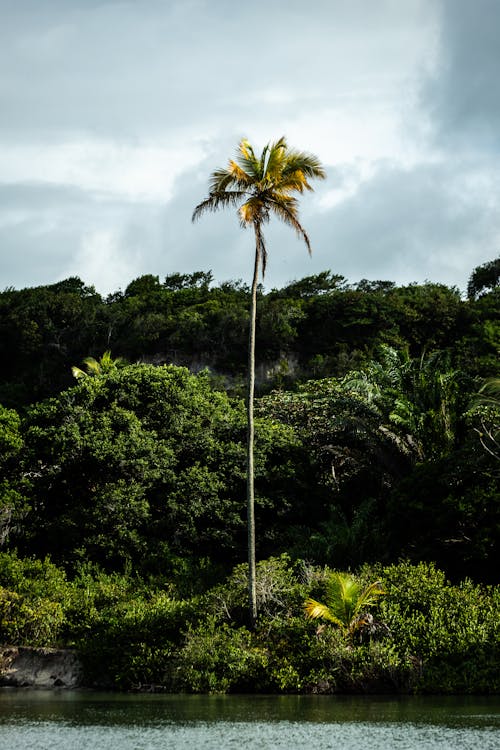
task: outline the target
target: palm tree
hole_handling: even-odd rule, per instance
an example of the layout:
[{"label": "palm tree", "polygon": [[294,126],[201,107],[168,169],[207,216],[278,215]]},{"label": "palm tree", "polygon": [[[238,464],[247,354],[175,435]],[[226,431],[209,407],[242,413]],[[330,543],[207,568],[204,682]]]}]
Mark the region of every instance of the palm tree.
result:
[{"label": "palm tree", "polygon": [[347,392],[357,395],[379,415],[382,422],[377,430],[395,443],[401,452],[419,461],[445,455],[454,444],[460,394],[457,371],[452,369],[447,354],[438,351],[423,355],[418,359],[411,359],[407,351],[398,351],[387,345],[382,345],[380,361],[370,361],[364,371],[350,373],[342,379],[341,384]]},{"label": "palm tree", "polygon": [[334,573],[327,579],[326,592],[326,603],[324,604],[310,598],[306,600],[304,606],[307,617],[312,619],[321,618],[338,626],[351,638],[355,632],[363,628],[370,620],[369,615],[365,610],[378,602],[379,597],[385,593],[378,581],[373,583],[362,589],[360,582],[347,573]]},{"label": "palm tree", "polygon": [[76,366],[72,366],[71,370],[74,378],[78,379],[89,376],[98,376],[111,371],[125,364],[125,360],[122,357],[112,358],[110,350],[106,350],[99,360],[97,360],[93,357],[87,357],[83,359],[83,363],[86,369],[84,370]]},{"label": "palm tree", "polygon": [[255,625],[257,615],[255,569],[254,471],[254,421],[253,417],[254,399],[256,304],[258,278],[260,267],[264,278],[266,266],[267,252],[262,228],[273,215],[295,230],[311,254],[310,241],[298,218],[298,201],[294,194],[313,189],[308,181],[313,178],[325,178],[325,172],[320,162],[314,155],[290,149],[284,137],[277,141],[266,145],[260,157],[256,156],[250,143],[245,139],[240,142],[235,160],[230,160],[227,168],[218,169],[212,173],[209,184],[209,197],[197,205],[191,220],[196,221],[202,214],[228,207],[237,207],[241,228],[253,228],[255,239],[255,252],[251,299],[248,352],[247,413],[247,508],[250,622]]}]

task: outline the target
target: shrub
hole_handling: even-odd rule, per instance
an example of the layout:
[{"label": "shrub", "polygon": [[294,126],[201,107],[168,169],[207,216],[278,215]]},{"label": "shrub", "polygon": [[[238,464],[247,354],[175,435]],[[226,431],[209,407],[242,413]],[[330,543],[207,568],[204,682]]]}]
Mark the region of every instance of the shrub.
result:
[{"label": "shrub", "polygon": [[414,565],[405,562],[385,568],[382,574],[387,593],[380,607],[381,616],[389,626],[394,643],[400,655],[413,660],[421,671],[418,689],[431,692],[498,692],[500,685],[498,665],[500,661],[500,636],[498,625],[500,614],[500,596],[498,588],[477,586],[467,579],[457,586],[450,585],[442,572],[429,563]]},{"label": "shrub", "polygon": [[183,646],[178,653],[172,666],[170,688],[198,693],[214,693],[254,691],[262,682],[267,662],[266,650],[256,644],[250,632],[245,627],[231,628],[227,623],[219,624],[213,615],[197,626],[188,628]]},{"label": "shrub", "polygon": [[67,580],[64,572],[58,568],[47,558],[43,560],[18,558],[15,553],[0,553],[0,641],[11,645],[54,646],[59,644],[65,620],[64,610],[71,596],[71,587]]},{"label": "shrub", "polygon": [[89,633],[77,642],[88,680],[98,685],[108,685],[126,689],[153,684],[165,684],[169,661],[174,649],[178,647],[181,637],[181,629],[192,619],[196,617],[194,603],[173,600],[164,592],[157,592],[124,601],[115,606],[107,607],[97,612]]}]

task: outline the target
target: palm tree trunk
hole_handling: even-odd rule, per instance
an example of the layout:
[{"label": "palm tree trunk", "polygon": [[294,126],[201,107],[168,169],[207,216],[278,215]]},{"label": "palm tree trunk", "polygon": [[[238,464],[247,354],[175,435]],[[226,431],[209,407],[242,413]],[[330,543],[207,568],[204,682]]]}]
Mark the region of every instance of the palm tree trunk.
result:
[{"label": "palm tree trunk", "polygon": [[256,586],[255,526],[254,499],[254,395],[255,373],[255,346],[257,290],[258,276],[261,253],[260,228],[255,225],[256,245],[254,269],[251,292],[250,320],[248,354],[247,427],[247,509],[248,561],[248,589],[250,622],[252,629],[255,625],[257,617]]}]

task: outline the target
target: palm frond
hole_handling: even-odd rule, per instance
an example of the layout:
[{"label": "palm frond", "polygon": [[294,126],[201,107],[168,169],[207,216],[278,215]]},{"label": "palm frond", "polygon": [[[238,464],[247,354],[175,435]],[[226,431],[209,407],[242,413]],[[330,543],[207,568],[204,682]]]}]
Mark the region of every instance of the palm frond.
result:
[{"label": "palm frond", "polygon": [[228,169],[220,169],[213,172],[209,181],[209,194],[224,192],[231,188],[240,188],[239,180],[231,168],[231,162]]},{"label": "palm frond", "polygon": [[309,238],[305,230],[300,223],[297,217],[295,208],[290,208],[285,201],[277,199],[270,199],[268,202],[271,210],[286,224],[292,227],[300,238],[305,242],[309,255],[313,254]]},{"label": "palm frond", "polygon": [[316,619],[321,618],[333,623],[344,629],[344,623],[332,613],[328,606],[308,597],[304,605],[306,616],[310,619]]},{"label": "palm frond", "polygon": [[384,592],[379,580],[362,589],[359,581],[348,573],[338,573],[332,573],[327,582],[326,603],[324,604],[313,599],[307,599],[304,606],[307,617],[312,618],[321,618],[338,625],[351,634],[360,626],[360,618],[366,608],[375,605]]},{"label": "palm frond", "polygon": [[362,593],[362,601],[361,608],[368,606],[373,606],[378,602],[378,598],[386,593],[382,586],[382,584],[380,581],[376,581],[365,588]]},{"label": "palm frond", "polygon": [[311,186],[307,182],[303,174],[299,169],[286,175],[281,174],[276,188],[279,191],[283,194],[289,194],[292,192],[304,193],[304,189],[313,190]]},{"label": "palm frond", "polygon": [[87,377],[88,373],[76,366],[72,366],[71,369],[72,374],[75,379],[80,379],[84,377]]},{"label": "palm frond", "polygon": [[233,159],[229,163],[229,168],[228,170],[230,173],[234,182],[235,186],[241,189],[249,189],[254,183],[254,178],[250,175],[238,164]]},{"label": "palm frond", "polygon": [[253,178],[253,181],[261,179],[262,175],[260,169],[260,160],[256,158],[253,149],[248,140],[243,139],[238,146],[237,155],[237,162],[246,173],[248,175]]},{"label": "palm frond", "polygon": [[229,206],[235,207],[241,199],[246,198],[246,191],[236,190],[234,191],[226,191],[218,193],[211,193],[207,199],[198,204],[194,210],[192,217],[192,221],[194,222],[207,212],[215,212],[221,208]]},{"label": "palm frond", "polygon": [[260,160],[259,171],[262,178],[266,174],[268,166],[270,146],[268,143],[264,148],[261,155]]},{"label": "palm frond", "polygon": [[286,140],[283,136],[277,141],[268,146],[269,152],[266,167],[266,175],[272,180],[281,175],[283,171],[283,167],[286,162],[287,146]]},{"label": "palm frond", "polygon": [[473,407],[482,406],[500,406],[500,378],[493,377],[484,382],[475,396],[473,400]]},{"label": "palm frond", "polygon": [[259,196],[252,196],[240,206],[238,211],[240,219],[240,225],[244,228],[251,224],[254,225],[257,220],[259,222],[266,221],[265,214],[267,213],[265,205]]},{"label": "palm frond", "polygon": [[[304,178],[325,179],[326,175],[325,171],[319,159],[314,155],[304,152],[287,150],[286,166],[283,171],[283,176],[285,177],[294,172],[298,171],[302,172]],[[307,184],[308,189],[312,188]]]},{"label": "palm frond", "polygon": [[84,364],[89,375],[95,375],[100,374],[101,370],[101,366],[99,362],[93,357],[88,356],[82,360]]}]

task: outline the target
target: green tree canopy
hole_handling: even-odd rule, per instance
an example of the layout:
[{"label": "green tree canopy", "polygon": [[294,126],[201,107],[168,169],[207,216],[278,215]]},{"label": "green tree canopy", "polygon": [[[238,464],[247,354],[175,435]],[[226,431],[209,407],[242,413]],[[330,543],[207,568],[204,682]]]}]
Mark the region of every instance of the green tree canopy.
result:
[{"label": "green tree canopy", "polygon": [[[242,402],[230,400],[225,393],[212,391],[207,374],[193,376],[184,367],[137,365],[112,369],[96,378],[82,378],[76,386],[31,408],[25,422],[25,467],[33,474],[31,497],[32,510],[26,521],[27,536],[18,542],[42,555],[51,551],[59,560],[70,564],[79,558],[88,558],[112,568],[130,562],[140,567],[155,558],[156,567],[173,555],[206,555],[225,562],[238,559],[242,546],[244,503],[244,412]],[[257,475],[264,493],[257,498],[265,516],[274,517],[286,487],[279,479],[292,469],[285,455],[294,442],[292,431],[263,421],[257,431]],[[269,462],[274,463],[281,451],[283,464],[274,477],[269,477]]]}]

